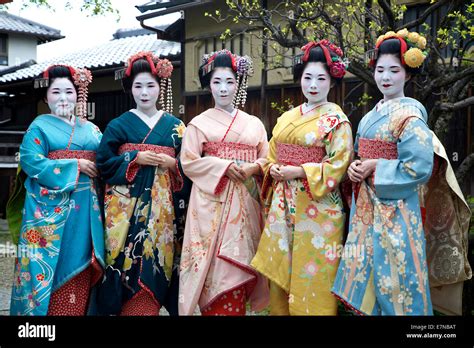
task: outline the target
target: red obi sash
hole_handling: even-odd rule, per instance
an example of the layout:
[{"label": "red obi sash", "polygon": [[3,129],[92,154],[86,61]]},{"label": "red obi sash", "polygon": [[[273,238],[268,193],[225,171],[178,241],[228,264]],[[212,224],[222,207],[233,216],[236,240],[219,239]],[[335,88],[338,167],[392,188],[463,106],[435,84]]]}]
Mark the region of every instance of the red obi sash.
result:
[{"label": "red obi sash", "polygon": [[154,152],[158,154],[162,153],[174,158],[176,157],[175,150],[173,147],[155,145],[153,144],[145,144],[141,143],[137,144],[133,143],[125,143],[119,147],[118,153],[119,155],[128,152],[136,150],[139,151],[150,151]]},{"label": "red obi sash", "polygon": [[203,151],[204,155],[217,157],[222,159],[235,160],[239,160],[247,162],[255,162],[257,159],[257,147],[251,145],[239,143],[231,142],[207,142],[203,144]]},{"label": "red obi sash", "polygon": [[398,158],[398,154],[397,147],[396,143],[394,143],[382,140],[376,139],[359,138],[358,153],[358,157],[366,159],[377,159],[381,158],[390,160]]},{"label": "red obi sash", "polygon": [[288,165],[299,166],[305,163],[321,163],[323,159],[326,154],[325,147],[314,146],[308,147],[295,144],[277,143],[277,159],[278,163]]},{"label": "red obi sash", "polygon": [[86,159],[95,162],[96,158],[96,153],[95,151],[85,150],[57,150],[55,151],[49,152],[48,157],[47,155],[48,158],[53,160],[64,159]]}]

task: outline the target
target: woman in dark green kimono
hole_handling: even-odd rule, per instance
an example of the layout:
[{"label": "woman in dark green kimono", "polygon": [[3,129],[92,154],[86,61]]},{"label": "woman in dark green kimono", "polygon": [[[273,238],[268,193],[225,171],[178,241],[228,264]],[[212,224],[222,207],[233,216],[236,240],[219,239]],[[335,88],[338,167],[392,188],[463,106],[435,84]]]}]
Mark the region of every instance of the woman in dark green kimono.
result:
[{"label": "woman in dark green kimono", "polygon": [[[171,314],[177,312],[177,261],[177,231],[184,215],[183,176],[177,157],[179,153],[185,127],[182,121],[171,115],[171,83],[170,78],[173,67],[169,61],[159,59],[150,52],[140,52],[129,58],[127,66],[123,71],[123,86],[125,91],[132,94],[137,106],[110,122],[106,129],[97,154],[97,165],[107,185],[105,199],[106,263],[105,279],[99,290],[99,310],[101,314],[132,315],[158,315],[163,304]],[[159,96],[163,110],[157,110],[156,103]]]}]

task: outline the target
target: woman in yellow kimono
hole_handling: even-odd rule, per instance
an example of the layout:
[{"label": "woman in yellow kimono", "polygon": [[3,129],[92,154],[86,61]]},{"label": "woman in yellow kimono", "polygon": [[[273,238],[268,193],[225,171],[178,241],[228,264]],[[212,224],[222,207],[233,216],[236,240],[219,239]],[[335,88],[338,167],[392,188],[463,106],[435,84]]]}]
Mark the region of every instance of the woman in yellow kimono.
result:
[{"label": "woman in yellow kimono", "polygon": [[345,69],[340,48],[326,40],[311,42],[303,47],[304,54],[295,57],[294,78],[301,81],[302,92],[308,101],[282,115],[273,130],[262,190],[262,194],[268,206],[266,222],[256,256],[251,265],[271,280],[270,307],[271,315],[335,315],[337,311],[337,302],[330,292],[337,269],[339,258],[337,252],[341,247],[345,218],[339,186],[353,155],[351,127],[347,117],[339,106],[327,101],[327,96],[334,83],[342,79]]}]

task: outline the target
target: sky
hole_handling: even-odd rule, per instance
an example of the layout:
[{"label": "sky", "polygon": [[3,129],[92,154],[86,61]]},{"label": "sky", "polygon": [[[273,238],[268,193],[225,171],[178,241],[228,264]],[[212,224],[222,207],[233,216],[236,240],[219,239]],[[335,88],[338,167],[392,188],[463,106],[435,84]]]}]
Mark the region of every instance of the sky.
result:
[{"label": "sky", "polygon": [[[15,0],[8,5],[7,11],[12,14],[23,17],[59,30],[65,38],[48,43],[39,45],[37,51],[37,62],[41,62],[52,58],[57,57],[86,48],[93,47],[109,41],[113,38],[112,36],[118,29],[129,28],[141,28],[139,22],[135,18],[141,14],[135,7],[137,5],[142,5],[148,2],[148,0],[111,0],[112,6],[120,11],[120,21],[117,23],[117,15],[113,14],[109,14],[100,16],[88,17],[86,12],[81,12],[80,7],[82,0],[69,1],[74,5],[72,9],[66,9],[65,5],[68,1],[66,0],[49,0],[50,5],[54,8],[54,12],[50,9],[41,7],[31,6],[25,9],[21,9],[25,1],[19,0]],[[145,21],[145,23],[151,26],[159,24],[171,23],[179,17],[179,14],[172,14],[163,17]]]}]

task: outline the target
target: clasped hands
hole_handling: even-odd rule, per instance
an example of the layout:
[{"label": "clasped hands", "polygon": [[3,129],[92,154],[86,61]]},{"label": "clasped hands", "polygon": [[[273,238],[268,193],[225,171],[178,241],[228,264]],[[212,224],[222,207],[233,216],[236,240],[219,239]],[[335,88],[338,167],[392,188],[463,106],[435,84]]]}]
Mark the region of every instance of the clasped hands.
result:
[{"label": "clasped hands", "polygon": [[235,163],[232,163],[227,169],[226,176],[235,183],[244,181],[251,176],[259,173],[260,168],[258,164],[252,163],[244,163],[239,166]]},{"label": "clasped hands", "polygon": [[171,169],[175,168],[176,162],[175,158],[168,155],[162,153],[158,154],[152,151],[139,151],[137,155],[136,163],[140,165],[146,165],[158,167]]},{"label": "clasped hands", "polygon": [[299,166],[286,165],[278,164],[273,164],[270,169],[270,174],[274,180],[279,181],[283,181],[295,179],[300,178],[306,178],[305,172],[303,168]]},{"label": "clasped hands", "polygon": [[348,176],[351,181],[356,183],[361,182],[371,175],[375,170],[377,163],[378,159],[368,159],[363,161],[359,160],[356,160],[351,163],[348,169]]}]

